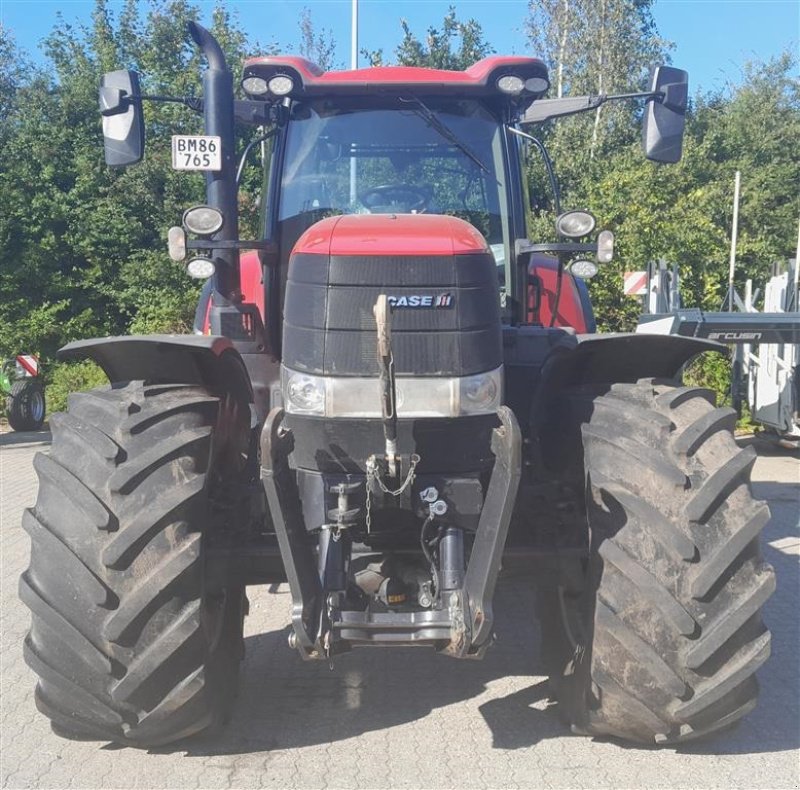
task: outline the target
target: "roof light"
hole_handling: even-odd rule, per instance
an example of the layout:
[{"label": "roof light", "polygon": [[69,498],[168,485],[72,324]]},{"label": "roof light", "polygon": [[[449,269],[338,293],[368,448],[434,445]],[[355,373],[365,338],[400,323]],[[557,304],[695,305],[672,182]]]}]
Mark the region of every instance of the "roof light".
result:
[{"label": "roof light", "polygon": [[209,279],[215,272],[215,264],[210,260],[206,258],[195,258],[187,264],[187,274],[194,279]]},{"label": "roof light", "polygon": [[497,88],[504,93],[515,95],[521,94],[525,87],[525,83],[518,75],[506,75],[501,77],[497,81]]},{"label": "roof light", "polygon": [[242,87],[246,93],[253,95],[262,95],[267,93],[269,89],[267,81],[260,77],[254,76],[245,78],[242,82]]},{"label": "roof light", "polygon": [[589,260],[577,260],[570,264],[569,269],[570,273],[577,277],[584,279],[589,279],[595,276],[599,270],[597,264]]},{"label": "roof light", "polygon": [[294,84],[291,77],[284,75],[276,75],[269,80],[268,84],[268,88],[271,93],[277,96],[284,96],[289,94],[294,88]]},{"label": "roof light", "polygon": [[543,94],[549,89],[550,85],[549,81],[545,78],[541,77],[533,77],[525,80],[525,90],[530,93],[539,94]]},{"label": "roof light", "polygon": [[561,235],[570,238],[580,238],[591,233],[595,226],[595,218],[590,212],[582,210],[576,210],[563,213],[556,220],[556,230]]},{"label": "roof light", "polygon": [[609,263],[613,259],[614,249],[614,234],[609,230],[603,230],[598,234],[597,241],[597,258],[600,263]]}]

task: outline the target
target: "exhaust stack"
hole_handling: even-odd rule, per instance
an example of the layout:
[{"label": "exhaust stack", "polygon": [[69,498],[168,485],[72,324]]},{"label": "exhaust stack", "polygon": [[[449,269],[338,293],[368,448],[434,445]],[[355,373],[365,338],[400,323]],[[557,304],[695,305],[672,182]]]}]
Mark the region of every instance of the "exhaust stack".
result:
[{"label": "exhaust stack", "polygon": [[[235,153],[233,76],[226,62],[223,51],[211,33],[196,22],[189,22],[187,28],[190,36],[206,58],[209,66],[203,76],[203,106],[205,135],[219,136],[221,141],[222,167],[219,172],[206,172],[207,205],[217,208],[222,214],[224,219],[221,229],[211,237],[212,241],[232,242],[238,240],[238,212]],[[212,252],[215,266],[215,304],[226,304],[241,302],[240,286],[239,251],[224,244]]]}]

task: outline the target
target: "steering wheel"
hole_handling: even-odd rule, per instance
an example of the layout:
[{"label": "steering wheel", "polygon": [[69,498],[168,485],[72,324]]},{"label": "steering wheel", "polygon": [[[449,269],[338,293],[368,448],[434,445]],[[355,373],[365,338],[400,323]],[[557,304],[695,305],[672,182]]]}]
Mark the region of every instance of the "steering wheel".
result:
[{"label": "steering wheel", "polygon": [[432,195],[432,188],[406,184],[384,184],[361,192],[358,196],[362,204],[372,213],[390,213],[396,211],[401,213],[424,212]]}]

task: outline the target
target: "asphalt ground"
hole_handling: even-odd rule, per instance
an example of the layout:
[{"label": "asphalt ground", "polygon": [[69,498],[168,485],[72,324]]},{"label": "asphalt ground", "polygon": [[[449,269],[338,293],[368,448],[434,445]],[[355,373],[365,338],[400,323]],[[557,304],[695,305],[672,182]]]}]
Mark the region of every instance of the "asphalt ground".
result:
[{"label": "asphalt ground", "polygon": [[759,706],[737,727],[710,740],[678,748],[652,749],[570,735],[548,700],[538,656],[530,583],[501,581],[495,601],[498,641],[482,662],[459,662],[423,649],[361,650],[338,659],[332,672],[325,663],[304,662],[286,644],[290,600],[286,586],[250,588],[251,613],[246,622],[247,657],[243,665],[239,700],[233,719],[221,733],[146,752],[101,743],[67,741],[55,736],[33,703],[34,677],[22,660],[22,644],[30,616],[17,597],[17,579],[28,562],[29,540],[19,525],[23,508],[34,503],[37,482],[31,464],[35,451],[47,451],[50,434],[0,434],[0,597],[0,779],[4,788],[734,788],[800,788],[800,458],[754,440],[760,455],[754,470],[755,495],[769,501],[773,517],[764,534],[764,554],[777,570],[777,591],[766,607],[765,618],[773,633],[772,657],[759,672],[762,690]]}]

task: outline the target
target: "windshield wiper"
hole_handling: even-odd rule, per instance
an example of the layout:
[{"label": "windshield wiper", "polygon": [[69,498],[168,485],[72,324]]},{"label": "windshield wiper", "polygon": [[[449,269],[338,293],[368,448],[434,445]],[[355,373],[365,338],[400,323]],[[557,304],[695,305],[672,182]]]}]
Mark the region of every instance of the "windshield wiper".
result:
[{"label": "windshield wiper", "polygon": [[458,137],[453,131],[446,126],[420,98],[416,96],[408,99],[401,97],[399,101],[416,104],[411,110],[420,117],[446,140],[455,146],[463,153],[486,174],[491,176],[492,174],[490,170],[472,150],[462,141]]}]

